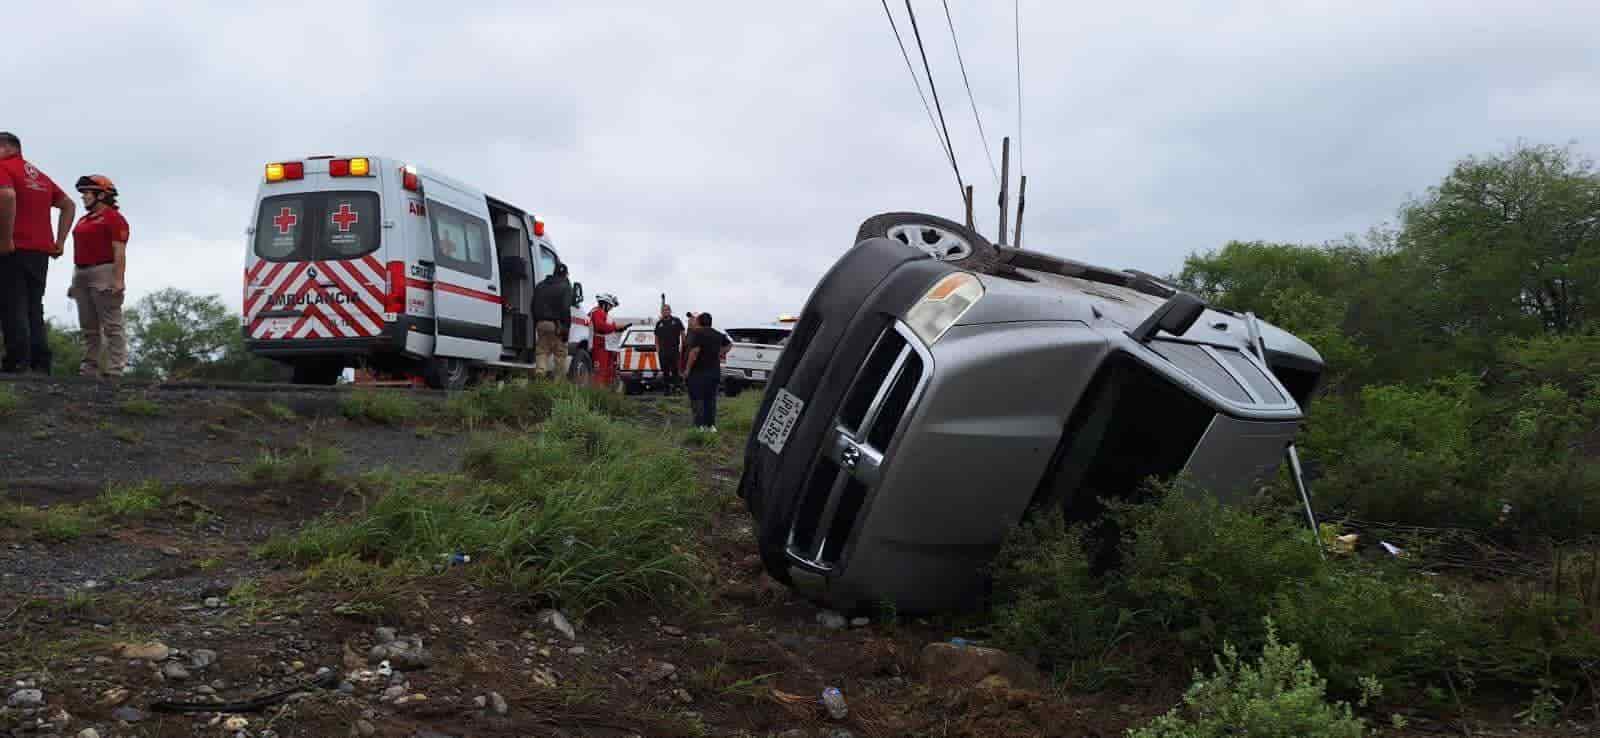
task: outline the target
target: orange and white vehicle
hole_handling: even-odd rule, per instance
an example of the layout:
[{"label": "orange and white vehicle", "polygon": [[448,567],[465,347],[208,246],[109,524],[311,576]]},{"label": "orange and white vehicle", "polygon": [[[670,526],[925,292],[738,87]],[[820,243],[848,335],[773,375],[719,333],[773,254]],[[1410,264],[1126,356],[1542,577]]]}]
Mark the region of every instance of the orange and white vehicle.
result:
[{"label": "orange and white vehicle", "polygon": [[633,395],[658,388],[665,379],[657,352],[653,325],[641,321],[618,332],[617,351],[617,375],[625,394]]},{"label": "orange and white vehicle", "polygon": [[[436,388],[460,388],[480,372],[531,369],[535,337],[531,308],[532,287],[553,272],[560,259],[540,220],[528,211],[414,163],[373,156],[316,156],[268,163],[257,196],[246,250],[242,320],[245,343],[250,352],[291,364],[295,383],[334,384],[346,367],[425,383]],[[587,365],[587,320],[580,322],[581,284],[574,284],[573,371],[581,374]]]}]

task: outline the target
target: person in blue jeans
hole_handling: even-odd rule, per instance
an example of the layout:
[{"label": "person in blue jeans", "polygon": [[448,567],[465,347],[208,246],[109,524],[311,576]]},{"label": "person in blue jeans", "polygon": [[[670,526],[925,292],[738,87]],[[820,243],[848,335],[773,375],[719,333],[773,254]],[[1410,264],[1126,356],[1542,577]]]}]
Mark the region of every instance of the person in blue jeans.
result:
[{"label": "person in blue jeans", "polygon": [[722,364],[733,343],[727,336],[712,328],[713,322],[711,314],[703,312],[696,315],[694,321],[700,329],[688,331],[686,364],[688,368],[686,381],[694,414],[695,429],[714,433],[717,414],[716,402]]}]

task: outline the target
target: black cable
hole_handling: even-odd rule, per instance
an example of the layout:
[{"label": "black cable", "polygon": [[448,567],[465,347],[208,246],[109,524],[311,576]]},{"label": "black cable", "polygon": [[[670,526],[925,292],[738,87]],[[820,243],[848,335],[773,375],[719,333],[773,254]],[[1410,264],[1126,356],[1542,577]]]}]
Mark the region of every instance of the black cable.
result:
[{"label": "black cable", "polygon": [[964,84],[969,98],[991,172],[994,181],[998,184],[999,176],[975,102],[975,97],[965,68],[951,14],[948,5],[948,0],[941,0],[943,5]]},{"label": "black cable", "polygon": [[882,0],[883,7],[890,23],[908,70],[911,75],[915,87],[942,150],[949,156],[950,149],[949,144],[940,131],[938,124],[935,120],[933,110],[920,86],[920,78],[916,75],[908,54],[904,46],[896,24],[888,7],[886,0]]},{"label": "black cable", "polygon": [[914,34],[925,69],[934,101],[934,107],[937,112],[952,166],[958,180],[958,185],[963,202],[965,202],[965,186],[964,181],[960,174],[947,126],[942,113],[942,106],[937,93],[936,86],[931,75],[931,68],[927,60],[924,46],[920,38],[920,34],[911,4],[911,0],[905,0]]}]

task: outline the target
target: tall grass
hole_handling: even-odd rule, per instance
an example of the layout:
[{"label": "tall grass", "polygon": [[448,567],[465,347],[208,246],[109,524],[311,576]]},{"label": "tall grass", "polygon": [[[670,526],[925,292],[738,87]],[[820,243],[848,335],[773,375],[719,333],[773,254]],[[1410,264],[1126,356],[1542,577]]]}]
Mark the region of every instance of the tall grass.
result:
[{"label": "tall grass", "polygon": [[[695,469],[685,452],[640,428],[614,421],[609,404],[581,390],[512,388],[518,403],[538,395],[551,399],[547,421],[536,434],[476,437],[467,452],[463,477],[415,480],[390,489],[352,519],[321,519],[293,537],[275,539],[263,549],[267,555],[313,564],[348,555],[380,564],[429,564],[457,550],[474,555],[473,568],[488,585],[502,587],[581,613],[599,607],[633,601],[670,601],[696,592],[694,574],[700,567],[691,543],[693,530],[709,511],[709,501],[698,494]],[[478,397],[500,402],[511,398],[483,393]]]},{"label": "tall grass", "polygon": [[368,389],[351,392],[340,399],[340,412],[349,419],[364,420],[386,425],[400,424],[417,418],[421,413],[422,407],[416,399],[395,391],[376,391]]},{"label": "tall grass", "polygon": [[542,422],[549,417],[557,401],[564,399],[574,400],[607,417],[621,418],[630,416],[634,410],[627,399],[613,392],[565,382],[515,380],[507,382],[481,385],[467,392],[454,395],[446,406],[450,415],[469,424],[492,423],[529,426]]},{"label": "tall grass", "polygon": [[8,384],[0,385],[0,417],[11,415],[21,406],[21,399],[12,386]]}]

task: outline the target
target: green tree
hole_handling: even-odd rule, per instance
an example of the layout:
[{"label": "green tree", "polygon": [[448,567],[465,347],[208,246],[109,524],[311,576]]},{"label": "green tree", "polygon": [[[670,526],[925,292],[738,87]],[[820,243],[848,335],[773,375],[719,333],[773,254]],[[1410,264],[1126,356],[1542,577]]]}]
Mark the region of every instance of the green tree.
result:
[{"label": "green tree", "polygon": [[200,296],[175,288],[165,288],[144,297],[128,312],[127,319],[133,359],[131,370],[136,375],[167,379],[192,376],[197,369],[220,358],[240,326],[218,295]]},{"label": "green tree", "polygon": [[85,352],[81,338],[81,334],[78,328],[51,320],[48,327],[48,337],[52,358],[51,375],[61,377],[77,375]]},{"label": "green tree", "polygon": [[1458,163],[1444,181],[1402,209],[1401,247],[1414,255],[1431,281],[1430,300],[1438,309],[1428,316],[1436,329],[1461,338],[1486,339],[1492,335],[1527,335],[1542,331],[1568,333],[1579,331],[1591,318],[1600,276],[1600,176],[1591,160],[1578,157],[1570,147],[1518,144],[1502,155],[1466,158]]}]

